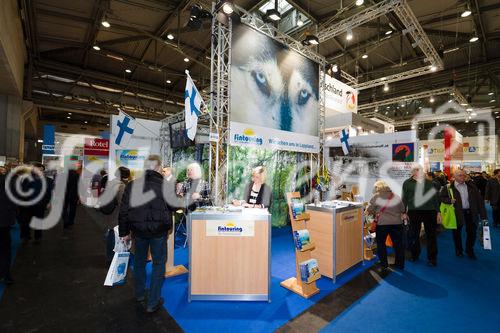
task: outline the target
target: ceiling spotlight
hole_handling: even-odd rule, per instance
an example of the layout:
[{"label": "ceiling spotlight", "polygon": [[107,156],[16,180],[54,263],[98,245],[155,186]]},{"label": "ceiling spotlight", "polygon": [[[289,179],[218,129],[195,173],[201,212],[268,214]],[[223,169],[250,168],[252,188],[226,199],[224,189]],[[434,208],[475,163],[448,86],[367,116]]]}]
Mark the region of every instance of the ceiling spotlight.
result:
[{"label": "ceiling spotlight", "polygon": [[131,73],[132,71],[129,69],[125,69],[126,74],[127,73]]},{"label": "ceiling spotlight", "polygon": [[109,123],[105,124],[108,126],[109,126]]},{"label": "ceiling spotlight", "polygon": [[97,45],[94,45],[93,48],[94,50],[99,51],[100,49],[101,48]]},{"label": "ceiling spotlight", "polygon": [[385,32],[385,35],[389,35],[392,34],[393,31],[391,30],[389,30]]},{"label": "ceiling spotlight", "polygon": [[431,96],[429,100],[431,102],[429,103],[434,103],[435,100],[433,96]]},{"label": "ceiling spotlight", "polygon": [[102,26],[103,26],[107,28],[111,27],[110,26],[109,20],[108,22],[107,19],[104,18],[101,22]]},{"label": "ceiling spotlight", "polygon": [[271,8],[266,11],[265,17],[270,20],[275,21],[279,21],[282,17],[279,11],[275,8]]},{"label": "ceiling spotlight", "polygon": [[308,33],[306,33],[306,35],[303,41],[301,42],[305,45],[318,45],[319,43],[319,41],[318,37],[312,34]]},{"label": "ceiling spotlight", "polygon": [[89,123],[87,122],[89,121],[84,121],[85,124]]},{"label": "ceiling spotlight", "polygon": [[351,28],[348,28],[346,34],[346,40],[348,40],[349,41],[353,39],[353,33]]},{"label": "ceiling spotlight", "polygon": [[469,123],[469,119],[467,119],[466,118],[465,123]]},{"label": "ceiling spotlight", "polygon": [[473,116],[477,116],[477,113],[475,112],[473,112],[469,115]]},{"label": "ceiling spotlight", "polygon": [[473,108],[467,108],[466,111],[473,111]]},{"label": "ceiling spotlight", "polygon": [[72,115],[71,111],[70,113],[69,111],[68,115]]},{"label": "ceiling spotlight", "polygon": [[472,13],[468,5],[467,5],[465,9],[461,14],[461,17],[464,18],[470,16]]},{"label": "ceiling spotlight", "polygon": [[440,123],[438,122],[436,122],[436,126],[440,126]]},{"label": "ceiling spotlight", "polygon": [[382,77],[380,80],[384,81],[388,78],[385,77]]},{"label": "ceiling spotlight", "polygon": [[385,92],[389,91],[389,86],[386,82],[386,84],[384,84],[383,91]]},{"label": "ceiling spotlight", "polygon": [[301,16],[300,13],[297,17],[296,25],[299,27],[303,26],[304,25],[304,21],[303,21]]},{"label": "ceiling spotlight", "polygon": [[184,58],[184,62],[189,62],[189,58],[185,57],[187,58]]},{"label": "ceiling spotlight", "polygon": [[476,36],[475,36],[469,39],[471,40],[468,40],[472,43],[478,41],[479,38]]},{"label": "ceiling spotlight", "polygon": [[366,53],[362,55],[363,60],[364,59],[367,59],[368,57],[368,53],[367,55]]},{"label": "ceiling spotlight", "polygon": [[170,80],[166,80],[167,85],[168,84],[171,84],[173,82]]},{"label": "ceiling spotlight", "polygon": [[232,2],[233,1],[225,1],[222,5],[222,11],[227,15],[229,15],[233,13],[234,11],[234,6]]},{"label": "ceiling spotlight", "polygon": [[174,35],[170,33],[167,35],[167,39],[172,40],[174,39]]},{"label": "ceiling spotlight", "polygon": [[339,68],[338,70],[338,65],[336,64],[335,63],[332,67],[332,71],[336,73],[337,71],[338,73]]},{"label": "ceiling spotlight", "polygon": [[415,129],[415,125],[411,125],[411,129],[414,130]]},{"label": "ceiling spotlight", "polygon": [[70,119],[72,117],[68,116],[67,115],[67,119]]},{"label": "ceiling spotlight", "polygon": [[437,66],[433,65],[431,65],[430,68],[431,71],[434,72],[437,70]]},{"label": "ceiling spotlight", "polygon": [[359,6],[363,5],[364,1],[365,0],[356,0],[355,4],[358,6]]},{"label": "ceiling spotlight", "polygon": [[491,103],[497,102],[495,101],[497,100],[493,99],[488,102]]},{"label": "ceiling spotlight", "polygon": [[495,93],[492,92],[489,92],[488,95],[491,96]]},{"label": "ceiling spotlight", "polygon": [[451,99],[447,101],[449,102],[447,103],[450,103],[454,101]]}]

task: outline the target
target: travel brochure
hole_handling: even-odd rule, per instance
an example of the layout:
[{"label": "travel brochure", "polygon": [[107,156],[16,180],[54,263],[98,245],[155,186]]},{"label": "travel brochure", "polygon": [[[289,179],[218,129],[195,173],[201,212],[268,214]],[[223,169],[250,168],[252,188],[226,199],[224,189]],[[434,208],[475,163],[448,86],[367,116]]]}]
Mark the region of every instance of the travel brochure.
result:
[{"label": "travel brochure", "polygon": [[309,259],[299,264],[300,268],[300,273],[302,282],[310,283],[315,281],[319,279],[321,276],[319,269],[317,260],[315,259]]},{"label": "travel brochure", "polygon": [[291,202],[291,209],[294,220],[295,219],[299,216],[304,213],[305,208],[304,207],[304,203],[297,199],[292,199]]},{"label": "travel brochure", "polygon": [[293,232],[294,241],[296,249],[300,251],[306,251],[311,249],[312,248],[312,244],[310,240],[309,231],[305,229],[301,230],[298,230]]}]

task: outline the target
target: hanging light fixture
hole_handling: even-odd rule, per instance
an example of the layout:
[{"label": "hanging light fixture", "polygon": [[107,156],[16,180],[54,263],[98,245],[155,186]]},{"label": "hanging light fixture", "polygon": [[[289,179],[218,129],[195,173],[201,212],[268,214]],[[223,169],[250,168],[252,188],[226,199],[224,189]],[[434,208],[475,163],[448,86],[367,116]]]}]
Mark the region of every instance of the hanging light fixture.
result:
[{"label": "hanging light fixture", "polygon": [[106,18],[107,17],[104,17],[101,22],[101,25],[105,27],[105,28],[109,28],[111,26],[109,22]]},{"label": "hanging light fixture", "polygon": [[174,39],[174,35],[171,33],[170,32],[167,36],[167,39],[172,40]]},{"label": "hanging light fixture", "polygon": [[304,40],[301,42],[305,45],[318,45],[319,43],[319,38],[315,35],[312,34],[308,32],[307,31]]},{"label": "hanging light fixture", "polygon": [[266,11],[265,17],[270,20],[274,21],[278,21],[282,18],[281,14],[278,9],[278,0],[275,0],[275,8],[271,8]]},{"label": "hanging light fixture", "polygon": [[368,54],[366,53],[365,52],[362,56],[362,59],[367,59],[368,58]]},{"label": "hanging light fixture", "polygon": [[229,15],[233,13],[234,11],[234,5],[232,1],[222,1],[220,4],[219,8],[222,8],[223,13],[224,13],[227,15]]},{"label": "hanging light fixture", "polygon": [[365,0],[356,0],[356,3],[355,1],[356,6],[360,6],[363,5],[364,1]]},{"label": "hanging light fixture", "polygon": [[474,37],[471,37],[469,41],[472,43],[473,43],[479,40],[480,39],[476,36],[472,36]]},{"label": "hanging light fixture", "polygon": [[100,49],[101,48],[97,45],[94,45],[93,48],[94,50],[99,51]]},{"label": "hanging light fixture", "polygon": [[464,18],[470,16],[472,13],[468,4],[466,4],[466,6],[465,10],[461,13],[461,17]]},{"label": "hanging light fixture", "polygon": [[299,28],[300,27],[304,25],[304,21],[302,19],[301,15],[299,14],[298,13],[297,18],[296,24]]},{"label": "hanging light fixture", "polygon": [[383,89],[384,93],[385,92],[389,91],[389,87],[388,83],[385,83]]},{"label": "hanging light fixture", "polygon": [[431,96],[429,100],[431,102],[429,103],[434,103],[435,100],[433,96]]},{"label": "hanging light fixture", "polygon": [[353,39],[353,33],[351,28],[348,28],[347,31],[346,36],[346,40],[350,41],[351,40]]}]

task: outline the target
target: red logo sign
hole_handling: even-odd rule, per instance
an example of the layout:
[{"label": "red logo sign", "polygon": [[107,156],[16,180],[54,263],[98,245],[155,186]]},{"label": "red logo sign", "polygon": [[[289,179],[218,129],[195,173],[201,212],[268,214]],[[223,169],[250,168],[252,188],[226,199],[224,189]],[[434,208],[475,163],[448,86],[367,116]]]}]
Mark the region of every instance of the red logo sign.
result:
[{"label": "red logo sign", "polygon": [[87,138],[85,139],[84,150],[84,155],[104,156],[108,156],[109,154],[109,140],[107,139],[101,139]]}]

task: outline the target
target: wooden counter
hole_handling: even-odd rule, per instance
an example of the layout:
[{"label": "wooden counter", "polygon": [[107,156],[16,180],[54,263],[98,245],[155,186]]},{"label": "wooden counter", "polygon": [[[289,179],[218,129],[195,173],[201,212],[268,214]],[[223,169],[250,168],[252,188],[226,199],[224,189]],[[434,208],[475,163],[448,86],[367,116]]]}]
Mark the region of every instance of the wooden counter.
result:
[{"label": "wooden counter", "polygon": [[312,257],[317,259],[321,274],[328,277],[332,278],[335,284],[336,276],[353,266],[363,261],[363,234],[362,211],[362,205],[359,203],[340,201],[334,201],[340,205],[336,207],[328,207],[312,205],[306,205],[306,210],[310,215],[310,219],[307,224],[310,236],[315,245],[315,250],[311,252]]},{"label": "wooden counter", "polygon": [[189,300],[264,301],[269,301],[270,290],[271,216],[266,210],[256,209],[244,209],[243,212],[194,212],[189,215],[188,220],[189,250]]}]

